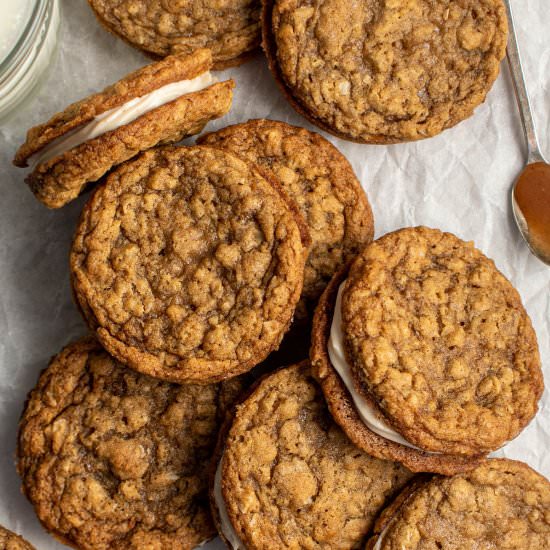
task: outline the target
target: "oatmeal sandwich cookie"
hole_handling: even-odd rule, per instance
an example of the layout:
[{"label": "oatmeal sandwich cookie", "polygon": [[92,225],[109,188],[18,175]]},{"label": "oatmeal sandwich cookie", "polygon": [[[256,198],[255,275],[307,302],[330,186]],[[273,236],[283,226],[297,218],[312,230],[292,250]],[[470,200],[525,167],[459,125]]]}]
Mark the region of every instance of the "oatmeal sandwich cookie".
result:
[{"label": "oatmeal sandwich cookie", "polygon": [[485,455],[515,438],[536,414],[543,383],[536,336],[517,292],[491,261],[473,246],[448,233],[422,227],[403,229],[386,235],[369,245],[354,262],[348,274],[340,272],[326,289],[315,314],[311,353],[314,368],[335,419],[358,446],[377,457],[398,460],[412,470],[451,474],[470,469]]},{"label": "oatmeal sandwich cookie", "polygon": [[447,478],[437,476],[428,481],[419,482],[408,488],[387,508],[376,522],[375,533],[366,546],[366,550],[390,550],[404,548],[408,550],[466,548],[485,550],[501,549],[530,550],[550,548],[550,482],[523,463],[505,459],[488,459],[474,470],[467,473]]},{"label": "oatmeal sandwich cookie", "polygon": [[26,180],[36,197],[49,208],[59,208],[76,198],[93,182],[97,181],[115,166],[160,143],[176,142],[187,136],[199,133],[210,120],[221,117],[230,109],[234,84],[232,80],[218,82],[210,72],[212,65],[211,51],[202,49],[191,56],[173,56],[138,70],[103,91],[71,105],[45,123],[29,130],[26,141],[16,153],[14,164],[20,167],[31,166],[32,170]]},{"label": "oatmeal sandwich cookie", "polygon": [[425,138],[435,135],[472,115],[475,108],[483,102],[498,75],[507,44],[507,20],[502,0],[386,0],[264,0],[263,43],[274,76],[295,109],[319,127],[344,139],[367,143],[394,143]]},{"label": "oatmeal sandwich cookie", "polygon": [[212,512],[220,534],[230,549],[268,550],[292,548],[326,549],[333,548],[359,548],[364,545],[379,512],[413,475],[395,462],[378,460],[357,449],[330,417],[320,388],[312,377],[309,364],[304,362],[281,370],[262,379],[247,399],[238,406],[232,423],[220,437],[217,454],[218,463],[211,493]]},{"label": "oatmeal sandwich cookie", "polygon": [[204,466],[213,452],[219,426],[244,384],[240,379],[209,386],[176,385],[154,379],[127,369],[110,356],[91,338],[68,345],[42,373],[35,389],[31,392],[21,420],[18,444],[18,470],[22,478],[24,491],[45,528],[63,543],[85,550],[130,549],[189,550],[214,537],[216,533],[209,513],[207,479]]},{"label": "oatmeal sandwich cookie", "polygon": [[302,289],[307,237],[301,233],[303,221],[271,183],[252,165],[220,149],[197,146],[157,148],[118,168],[94,194],[84,209],[76,233],[71,254],[71,275],[75,297],[89,326],[106,349],[121,362],[145,374],[175,382],[211,383],[248,371],[276,349],[289,326]]},{"label": "oatmeal sandwich cookie", "polygon": [[33,546],[21,537],[18,535],[1,526],[0,527],[0,550],[35,550]]},{"label": "oatmeal sandwich cookie", "polygon": [[305,268],[304,286],[295,316],[297,323],[302,324],[310,320],[320,295],[336,271],[346,264],[372,240],[374,231],[372,212],[366,196],[348,161],[333,145],[318,134],[285,123],[272,120],[250,120],[200,137],[198,143],[223,148],[255,163],[277,178],[288,195],[294,200],[307,223],[312,242]]},{"label": "oatmeal sandwich cookie", "polygon": [[261,38],[260,25],[261,0],[87,0],[100,22],[106,29],[133,46],[154,58],[164,57],[170,54],[191,54],[198,49],[205,48],[212,50],[216,70],[237,65],[248,59],[253,51],[259,47]]}]

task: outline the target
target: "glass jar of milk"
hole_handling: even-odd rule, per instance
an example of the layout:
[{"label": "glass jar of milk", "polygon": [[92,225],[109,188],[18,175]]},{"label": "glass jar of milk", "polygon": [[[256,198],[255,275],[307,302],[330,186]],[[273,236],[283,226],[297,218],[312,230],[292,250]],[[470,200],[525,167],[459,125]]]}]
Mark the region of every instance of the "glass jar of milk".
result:
[{"label": "glass jar of milk", "polygon": [[0,0],[0,121],[14,113],[17,106],[35,91],[45,75],[56,49],[60,18],[58,0]]}]

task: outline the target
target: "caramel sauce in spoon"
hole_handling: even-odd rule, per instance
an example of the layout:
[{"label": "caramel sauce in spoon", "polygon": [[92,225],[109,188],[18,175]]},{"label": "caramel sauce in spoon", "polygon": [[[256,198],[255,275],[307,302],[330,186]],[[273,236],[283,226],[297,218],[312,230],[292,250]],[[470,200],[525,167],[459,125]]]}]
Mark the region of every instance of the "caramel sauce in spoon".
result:
[{"label": "caramel sauce in spoon", "polygon": [[537,255],[542,256],[545,262],[550,262],[550,166],[542,161],[527,165],[515,183],[514,195],[516,214],[520,213],[525,222],[529,243]]}]

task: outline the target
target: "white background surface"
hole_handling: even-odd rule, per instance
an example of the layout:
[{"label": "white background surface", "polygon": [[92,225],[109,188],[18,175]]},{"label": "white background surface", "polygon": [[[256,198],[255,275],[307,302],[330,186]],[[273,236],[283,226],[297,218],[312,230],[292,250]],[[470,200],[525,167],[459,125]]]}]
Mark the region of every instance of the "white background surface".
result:
[{"label": "white background surface", "polygon": [[[13,464],[17,424],[27,392],[32,388],[51,355],[86,330],[70,297],[67,259],[72,233],[85,197],[59,211],[49,211],[35,200],[23,181],[26,171],[11,167],[11,160],[28,127],[42,122],[74,101],[103,88],[146,62],[146,58],[100,28],[84,0],[61,0],[63,10],[60,52],[39,95],[17,113],[11,121],[0,124],[0,523],[21,533],[40,549],[51,550],[63,547],[43,533],[31,507],[20,492],[20,482]],[[525,151],[506,65],[485,104],[478,109],[474,117],[430,140],[388,147],[358,145],[331,138],[353,164],[374,208],[377,236],[402,226],[422,224],[447,230],[472,241],[490,257],[519,290],[537,331],[547,385],[550,381],[550,269],[531,256],[513,225],[509,203],[510,185],[522,167]],[[519,37],[542,148],[550,159],[550,18],[547,0],[513,0],[519,29]],[[273,118],[312,128],[289,107],[277,89],[261,55],[246,65],[226,72],[238,81],[232,113],[207,127],[213,129],[252,118]],[[541,403],[539,415],[517,439],[505,447],[504,455],[525,461],[550,478],[550,397],[547,390]],[[221,548],[219,541],[207,548]]]}]

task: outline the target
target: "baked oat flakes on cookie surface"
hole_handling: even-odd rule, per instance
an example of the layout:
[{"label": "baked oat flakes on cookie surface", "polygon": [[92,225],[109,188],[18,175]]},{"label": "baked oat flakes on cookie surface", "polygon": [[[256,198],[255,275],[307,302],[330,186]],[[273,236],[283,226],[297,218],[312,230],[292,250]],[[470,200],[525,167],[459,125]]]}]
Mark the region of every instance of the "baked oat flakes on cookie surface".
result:
[{"label": "baked oat flakes on cookie surface", "polygon": [[318,307],[313,329],[312,360],[333,414],[354,442],[376,456],[399,460],[412,470],[450,474],[473,467],[482,456],[501,447],[519,434],[535,415],[543,387],[543,382],[536,336],[518,293],[490,260],[472,245],[448,233],[422,227],[403,229],[386,235],[368,246],[352,265],[348,274],[341,273],[329,286]]},{"label": "baked oat flakes on cookie surface", "polygon": [[378,460],[357,449],[331,418],[320,389],[313,377],[308,362],[280,370],[262,379],[248,398],[238,406],[231,426],[218,444],[219,463],[211,495],[214,519],[222,536],[230,549],[271,550],[293,548],[326,549],[342,548],[349,549],[363,547],[379,512],[413,475],[395,462]]},{"label": "baked oat flakes on cookie surface", "polygon": [[376,524],[376,533],[367,544],[366,550],[392,550],[396,549],[419,550],[437,548],[443,549],[510,550],[541,550],[550,548],[550,482],[524,463],[502,459],[489,459],[469,473],[446,478],[436,476],[429,481],[419,484],[403,499],[398,498],[381,516]]},{"label": "baked oat flakes on cookie surface", "polygon": [[497,76],[507,43],[507,20],[502,0],[359,0],[264,0],[264,45],[272,72],[293,106],[313,123],[342,138],[365,143],[390,143],[421,139],[435,135],[472,115],[475,108],[484,101]]},{"label": "baked oat flakes on cookie surface", "polygon": [[35,550],[33,546],[21,537],[18,535],[1,526],[0,527],[0,550]]},{"label": "baked oat flakes on cookie surface", "polygon": [[296,203],[308,226],[312,242],[305,270],[304,288],[295,316],[297,321],[304,323],[310,320],[320,295],[336,271],[346,264],[372,240],[374,231],[372,213],[368,200],[347,159],[329,142],[320,135],[286,123],[272,120],[251,120],[200,137],[198,142],[230,151],[268,170],[278,179],[284,190]]},{"label": "baked oat flakes on cookie surface", "polygon": [[71,275],[75,296],[88,323],[106,349],[123,363],[143,373],[175,382],[211,383],[248,371],[276,349],[289,326],[302,289],[306,250],[302,243],[302,221],[272,185],[253,165],[219,149],[198,146],[157,148],[117,169],[95,193],[86,206],[77,229],[71,254]]},{"label": "baked oat flakes on cookie surface", "polygon": [[18,445],[18,470],[22,478],[24,491],[45,528],[65,544],[85,550],[129,549],[190,550],[217,535],[209,511],[205,466],[213,452],[219,426],[242,388],[242,381],[238,379],[211,386],[178,385],[156,380],[128,369],[111,357],[91,338],[68,345],[42,373],[35,389],[31,392],[21,420]]},{"label": "baked oat flakes on cookie surface", "polygon": [[205,48],[212,49],[215,67],[219,69],[243,63],[259,45],[261,37],[260,23],[261,0],[88,0],[98,19],[108,30],[152,57],[162,57],[172,54],[191,54],[198,49]]},{"label": "baked oat flakes on cookie surface", "polygon": [[91,184],[97,181],[113,168],[143,151],[162,143],[174,143],[188,136],[199,133],[210,120],[221,117],[229,111],[232,101],[234,83],[231,79],[220,83],[210,72],[212,65],[212,53],[203,48],[191,56],[183,55],[172,56],[137,70],[103,91],[71,105],[45,123],[29,129],[26,141],[15,154],[14,165],[21,167],[31,166],[32,170],[26,180],[37,199],[50,208],[59,208],[78,197]]}]

